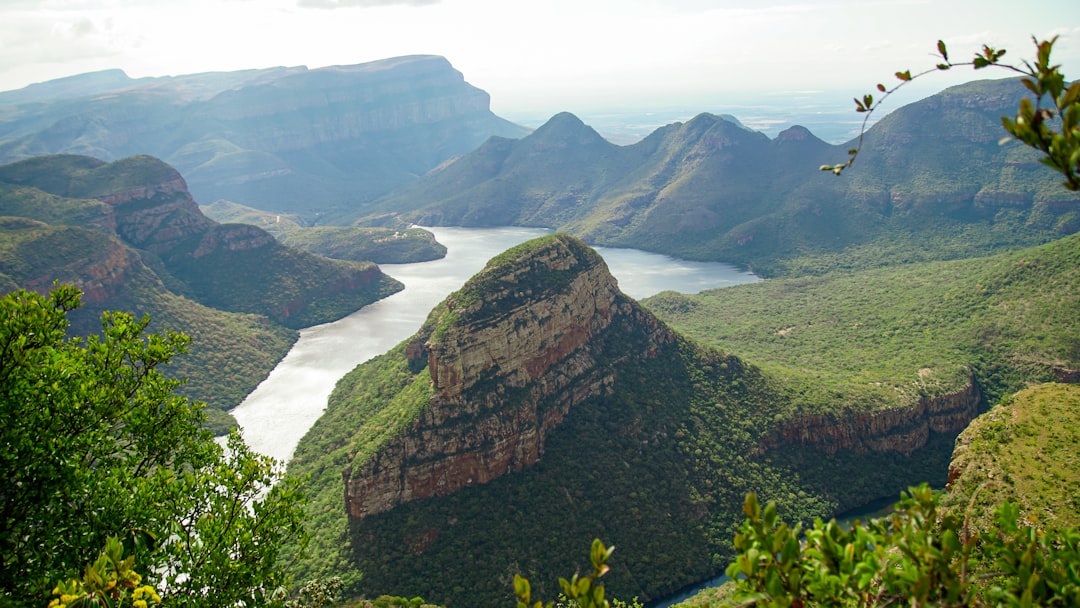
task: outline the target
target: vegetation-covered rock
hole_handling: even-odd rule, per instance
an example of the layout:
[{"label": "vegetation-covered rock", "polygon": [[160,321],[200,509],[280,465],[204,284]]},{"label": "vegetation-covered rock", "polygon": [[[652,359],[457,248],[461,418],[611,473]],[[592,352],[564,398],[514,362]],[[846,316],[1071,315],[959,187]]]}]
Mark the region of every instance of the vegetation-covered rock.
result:
[{"label": "vegetation-covered rock", "polygon": [[1041,529],[1058,530],[1080,527],[1080,385],[1050,383],[1025,389],[1006,399],[973,422],[958,438],[949,470],[949,486],[943,503],[966,520],[966,525],[973,531],[991,532],[995,527],[991,516],[993,508],[1007,500],[1018,506],[1020,520]]},{"label": "vegetation-covered rock", "polygon": [[264,211],[227,201],[218,201],[202,208],[208,216],[220,222],[250,224],[262,228],[286,245],[335,259],[373,262],[377,264],[389,264],[423,262],[444,257],[447,249],[436,241],[433,234],[421,228],[409,228],[401,229],[349,226],[307,226],[303,219],[294,214],[278,214]]}]

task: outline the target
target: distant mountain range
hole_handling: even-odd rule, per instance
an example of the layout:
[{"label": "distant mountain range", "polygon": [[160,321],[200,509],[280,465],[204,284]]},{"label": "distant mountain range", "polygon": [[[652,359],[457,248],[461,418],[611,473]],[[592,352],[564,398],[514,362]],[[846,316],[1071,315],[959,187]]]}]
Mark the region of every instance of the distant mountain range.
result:
[{"label": "distant mountain range", "polygon": [[409,56],[350,66],[337,66],[311,70],[301,67],[135,79],[115,70],[56,80],[0,94],[0,164],[40,155],[63,153],[87,155],[108,161],[146,153],[168,162],[183,174],[195,199],[207,203],[225,199],[273,211],[300,212],[310,216],[335,212],[400,188],[448,158],[468,152],[493,135],[520,137],[529,131],[495,116],[489,109],[489,94],[472,86],[444,58],[433,56]]},{"label": "distant mountain range", "polygon": [[744,127],[735,117],[706,114],[659,128],[637,144],[613,145],[572,114],[558,114],[532,133],[490,113],[488,94],[472,86],[441,56],[408,56],[357,65],[317,69],[281,68],[134,80],[115,70],[47,82],[0,95],[0,162],[53,153],[80,153],[111,160],[135,154],[153,154],[183,173],[195,198],[205,204],[226,200],[269,212],[295,214],[302,223],[402,227],[409,224],[487,226],[516,224],[554,228],[597,245],[634,247],[688,258],[732,262],[769,277],[980,255],[1044,242],[1080,230],[1080,212],[1032,152],[1018,143],[1001,145],[1000,116],[1012,113],[1026,91],[1014,80],[981,81],[958,86],[892,112],[867,132],[858,164],[841,179],[817,169],[845,159],[851,143],[832,146],[802,127],[791,127],[773,138]]},{"label": "distant mountain range", "polygon": [[593,244],[635,247],[688,258],[725,261],[745,265],[767,276],[816,272],[852,264],[871,265],[969,256],[1044,242],[1080,230],[1080,216],[1073,201],[1031,151],[1019,144],[1001,145],[1000,116],[1013,112],[1025,90],[1014,79],[967,83],[897,110],[868,130],[857,165],[840,179],[817,168],[846,159],[848,147],[827,144],[802,127],[791,127],[773,140],[726,117],[702,114],[692,120],[663,127],[636,144],[616,147],[571,114],[559,114],[522,140],[493,138],[476,150],[434,170],[417,183],[356,211],[358,223],[490,226],[512,224],[550,227],[573,234]]}]

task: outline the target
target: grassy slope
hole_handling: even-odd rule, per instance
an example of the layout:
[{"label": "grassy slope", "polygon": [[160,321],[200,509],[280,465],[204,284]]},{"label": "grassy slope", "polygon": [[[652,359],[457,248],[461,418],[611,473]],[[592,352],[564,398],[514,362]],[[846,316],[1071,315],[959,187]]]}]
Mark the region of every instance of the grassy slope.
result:
[{"label": "grassy slope", "polygon": [[960,436],[952,466],[959,474],[946,497],[946,504],[965,513],[976,529],[986,530],[992,527],[991,510],[1006,499],[1021,506],[1021,516],[1041,527],[1061,529],[1080,525],[1080,385],[1046,384],[1026,389],[1010,397],[975,421]]},{"label": "grassy slope", "polygon": [[801,385],[807,404],[816,409],[828,409],[846,401],[862,401],[868,397],[880,405],[907,399],[925,389],[930,381],[945,387],[962,379],[970,367],[992,400],[1019,389],[1025,381],[1053,379],[1054,368],[1080,368],[1080,237],[1071,236],[1043,246],[985,258],[907,265],[860,272],[838,272],[819,277],[773,280],[688,296],[666,292],[644,302],[660,317],[690,337],[740,355],[771,372]]}]

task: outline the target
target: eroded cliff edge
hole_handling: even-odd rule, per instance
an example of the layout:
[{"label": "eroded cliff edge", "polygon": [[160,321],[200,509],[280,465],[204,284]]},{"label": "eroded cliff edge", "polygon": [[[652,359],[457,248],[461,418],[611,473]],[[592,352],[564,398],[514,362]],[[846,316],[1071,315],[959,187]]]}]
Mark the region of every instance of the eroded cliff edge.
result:
[{"label": "eroded cliff edge", "polygon": [[503,254],[434,312],[422,331],[408,343],[406,354],[412,366],[426,366],[432,391],[426,410],[403,433],[387,442],[373,457],[344,470],[346,504],[349,515],[357,520],[417,499],[450,494],[473,484],[482,484],[536,463],[543,456],[545,440],[576,404],[608,392],[614,379],[612,368],[597,364],[597,339],[620,317],[646,329],[650,349],[625,353],[625,357],[652,357],[660,345],[674,343],[675,334],[621,293],[599,254],[573,238],[557,235]]}]

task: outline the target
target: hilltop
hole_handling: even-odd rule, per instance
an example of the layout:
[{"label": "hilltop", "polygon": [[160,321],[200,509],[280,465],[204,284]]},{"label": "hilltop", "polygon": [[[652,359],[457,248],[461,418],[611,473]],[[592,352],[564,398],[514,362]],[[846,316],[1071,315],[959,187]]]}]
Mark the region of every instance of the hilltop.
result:
[{"label": "hilltop", "polygon": [[219,222],[249,224],[262,228],[283,243],[292,247],[334,259],[370,262],[382,264],[410,263],[435,260],[445,256],[446,248],[435,240],[432,232],[419,228],[391,228],[348,226],[310,226],[299,215],[270,213],[225,200],[219,200],[212,204],[200,207],[205,214]]}]

